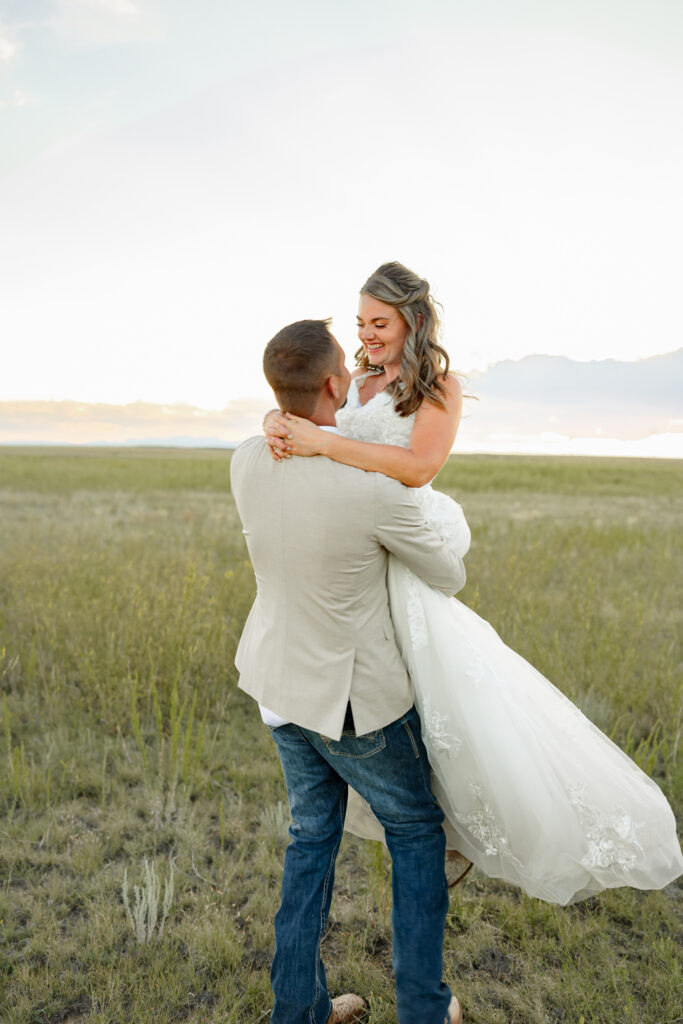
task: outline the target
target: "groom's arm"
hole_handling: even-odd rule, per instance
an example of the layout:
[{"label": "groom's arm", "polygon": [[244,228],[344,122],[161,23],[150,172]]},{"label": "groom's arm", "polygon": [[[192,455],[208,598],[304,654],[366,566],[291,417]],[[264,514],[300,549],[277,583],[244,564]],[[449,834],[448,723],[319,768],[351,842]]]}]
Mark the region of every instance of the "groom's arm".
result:
[{"label": "groom's arm", "polygon": [[451,550],[447,544],[426,521],[413,491],[398,482],[380,474],[373,474],[376,486],[375,499],[375,522],[376,536],[382,545],[429,585],[449,596],[453,595],[465,586],[466,576],[463,560]]}]

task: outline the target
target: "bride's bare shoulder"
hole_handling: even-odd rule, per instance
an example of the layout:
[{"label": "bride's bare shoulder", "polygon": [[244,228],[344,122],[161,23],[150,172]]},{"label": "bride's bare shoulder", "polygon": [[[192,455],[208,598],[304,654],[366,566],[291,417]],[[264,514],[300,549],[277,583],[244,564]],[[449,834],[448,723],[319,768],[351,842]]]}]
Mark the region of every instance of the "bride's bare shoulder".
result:
[{"label": "bride's bare shoulder", "polygon": [[456,374],[452,373],[448,373],[440,377],[440,382],[445,388],[449,398],[456,401],[461,400],[463,395],[461,382]]},{"label": "bride's bare shoulder", "polygon": [[[452,373],[439,376],[438,381],[443,389],[440,397],[445,401],[446,411],[459,410],[461,405],[463,396],[462,387],[460,381],[456,375]],[[436,409],[443,412],[444,408],[443,403],[428,399],[421,404],[427,409]]]}]

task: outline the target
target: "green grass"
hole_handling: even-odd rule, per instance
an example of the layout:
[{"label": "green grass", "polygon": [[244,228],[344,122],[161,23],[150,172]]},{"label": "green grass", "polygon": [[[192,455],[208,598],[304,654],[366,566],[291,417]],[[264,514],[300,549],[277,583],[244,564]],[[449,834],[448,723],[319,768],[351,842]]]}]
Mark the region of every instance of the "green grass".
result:
[{"label": "green grass", "polygon": [[21,491],[65,495],[85,491],[135,492],[146,493],[153,491],[204,490],[224,492],[229,483],[229,451],[218,449],[199,450],[142,448],[99,449],[86,447],[67,448],[57,447],[51,448],[0,447],[0,487]]},{"label": "green grass", "polygon": [[[101,449],[86,447],[67,448],[56,446],[52,448],[0,447],[0,487],[42,493],[71,494],[81,491],[117,491],[146,493],[152,491],[202,490],[224,492],[228,481],[229,451],[218,449],[121,448]],[[683,497],[683,462],[676,460],[528,456],[452,455],[436,479],[439,488],[472,494],[487,491],[571,495],[640,496]]]},{"label": "green grass", "polygon": [[[255,587],[228,485],[229,453],[218,451],[7,449],[0,451],[0,1020],[5,1024],[80,1022],[266,1022],[271,1008],[268,970],[282,859],[285,791],[273,745],[252,701],[237,690],[233,654]],[[450,459],[438,481],[462,502],[474,531],[464,600],[492,622],[504,638],[557,684],[656,778],[682,820],[683,784],[680,749],[683,670],[680,581],[683,577],[680,465],[673,462],[461,456]],[[446,973],[472,1024],[660,1024],[680,1018],[683,893],[678,882],[663,892],[612,891],[569,909],[553,908],[472,871],[452,897],[445,942]],[[333,991],[357,990],[370,999],[372,1024],[394,1022],[387,869],[378,847],[345,837],[341,850],[331,923],[323,947]],[[175,863],[175,895],[161,942],[139,945],[128,922],[122,898],[123,877],[140,886],[145,858],[163,879]]]},{"label": "green grass", "polygon": [[683,498],[683,461],[612,458],[476,455],[452,455],[437,478],[437,485],[444,490],[453,489],[470,493],[492,490],[497,491],[567,495],[614,496],[666,496]]}]

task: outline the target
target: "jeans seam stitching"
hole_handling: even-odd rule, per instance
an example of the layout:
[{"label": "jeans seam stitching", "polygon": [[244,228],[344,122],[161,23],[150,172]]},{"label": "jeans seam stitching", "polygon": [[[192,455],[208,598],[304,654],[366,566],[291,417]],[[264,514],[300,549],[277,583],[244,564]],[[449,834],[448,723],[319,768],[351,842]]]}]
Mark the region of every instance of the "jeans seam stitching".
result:
[{"label": "jeans seam stitching", "polygon": [[333,757],[340,757],[357,760],[369,758],[379,753],[386,748],[386,743],[383,746],[377,747],[370,751],[364,754],[352,754],[332,751],[328,747],[328,753]]},{"label": "jeans seam stitching", "polygon": [[[320,950],[324,925],[323,918],[324,908],[327,901],[327,897],[330,875],[334,868],[342,836],[341,836],[332,853],[326,874],[323,889],[323,897],[321,907],[319,934],[316,950],[316,964],[320,957]],[[316,970],[316,1004],[319,997],[319,984]],[[313,1009],[311,1009],[311,1018],[314,1024],[313,1017]],[[342,827],[343,825],[343,813],[342,815]]]},{"label": "jeans seam stitching", "polygon": [[418,760],[420,757],[419,751],[416,744],[416,743],[409,725],[406,719],[404,717],[403,721],[403,725],[407,732],[416,757]]}]

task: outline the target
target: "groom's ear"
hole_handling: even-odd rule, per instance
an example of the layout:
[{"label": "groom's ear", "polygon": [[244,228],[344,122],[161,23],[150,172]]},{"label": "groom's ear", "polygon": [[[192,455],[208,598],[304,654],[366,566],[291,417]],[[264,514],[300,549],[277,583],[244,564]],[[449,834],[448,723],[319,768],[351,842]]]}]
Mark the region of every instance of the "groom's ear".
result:
[{"label": "groom's ear", "polygon": [[340,393],[337,379],[333,374],[326,379],[325,386],[335,401],[338,401],[340,397]]}]

